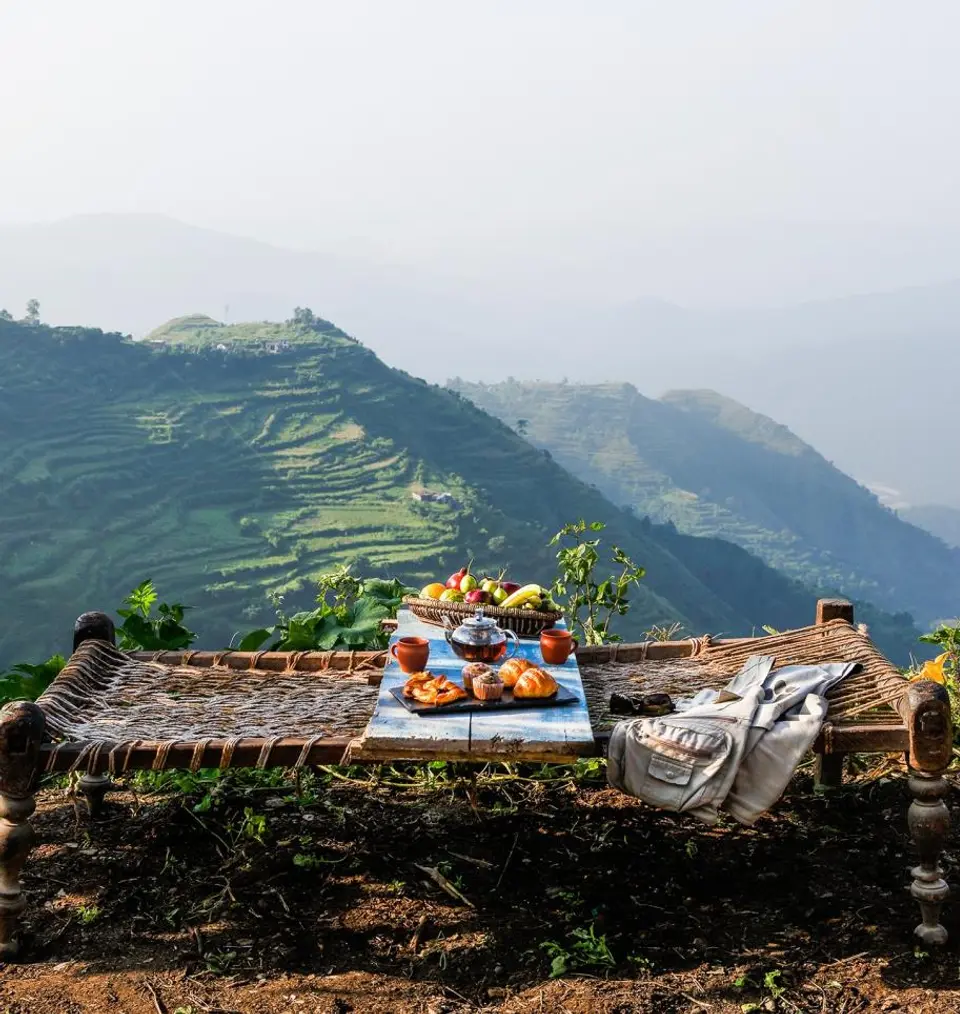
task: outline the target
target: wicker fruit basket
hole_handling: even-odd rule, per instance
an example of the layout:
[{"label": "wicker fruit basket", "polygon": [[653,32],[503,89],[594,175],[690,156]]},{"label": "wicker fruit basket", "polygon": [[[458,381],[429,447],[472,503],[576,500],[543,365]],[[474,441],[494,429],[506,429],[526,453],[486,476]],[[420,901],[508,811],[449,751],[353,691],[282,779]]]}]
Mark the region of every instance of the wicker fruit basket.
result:
[{"label": "wicker fruit basket", "polygon": [[[512,631],[522,638],[538,638],[542,631],[553,627],[563,616],[560,611],[543,611],[531,609],[509,609],[483,604],[484,615],[494,619],[499,627]],[[475,615],[479,605],[407,596],[403,601],[415,616],[425,622],[439,626],[445,626],[444,617],[448,617],[456,627],[466,619]]]}]

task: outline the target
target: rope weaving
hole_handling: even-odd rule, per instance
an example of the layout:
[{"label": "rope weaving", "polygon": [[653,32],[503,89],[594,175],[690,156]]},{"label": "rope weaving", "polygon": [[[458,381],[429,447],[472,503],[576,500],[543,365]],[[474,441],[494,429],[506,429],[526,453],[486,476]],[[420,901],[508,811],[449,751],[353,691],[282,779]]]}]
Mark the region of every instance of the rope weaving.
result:
[{"label": "rope weaving", "polygon": [[666,693],[675,698],[689,697],[705,687],[720,689],[754,653],[775,656],[775,667],[854,660],[860,663],[860,670],[850,675],[827,696],[830,703],[828,722],[899,723],[896,707],[909,683],[861,631],[841,619],[826,623],[759,638],[746,638],[717,643],[706,637],[673,644],[684,656],[671,658],[650,658],[652,644],[598,646],[578,650],[578,662],[594,731],[609,729],[621,716],[611,716],[608,707],[610,693]]},{"label": "rope weaving", "polygon": [[378,689],[368,682],[367,671],[338,670],[266,672],[254,669],[208,668],[134,660],[105,642],[89,641],[81,645],[62,672],[37,702],[44,712],[50,732],[55,738],[92,745],[109,744],[111,749],[136,740],[159,742],[157,762],[161,767],[173,743],[196,742],[195,763],[199,763],[203,741],[227,740],[223,760],[226,767],[239,739],[267,740],[262,758],[265,764],[275,742],[282,738],[314,738],[357,734],[364,728],[375,706]]},{"label": "rope weaving", "polygon": [[[324,740],[360,736],[374,712],[386,652],[161,652],[127,655],[104,641],[83,642],[37,703],[45,714],[49,734],[57,743],[46,752],[46,771],[56,770],[60,749],[81,747],[69,770],[89,770],[105,761],[110,774],[126,772],[133,750],[145,748],[154,771],[167,767],[173,747],[190,750],[187,764],[192,771],[205,764],[229,769],[241,741],[256,749],[256,760],[238,761],[269,768],[279,742],[295,740],[297,769],[307,763],[312,749]],[[621,717],[608,714],[610,693],[667,693],[675,698],[691,696],[704,687],[721,688],[753,654],[774,655],[776,666],[857,660],[861,667],[831,691],[828,721],[835,725],[855,721],[859,725],[891,726],[901,724],[897,706],[909,683],[875,647],[865,632],[841,620],[768,636],[719,642],[705,636],[682,642],[619,643],[579,648],[578,661],[594,732],[606,731]]]}]

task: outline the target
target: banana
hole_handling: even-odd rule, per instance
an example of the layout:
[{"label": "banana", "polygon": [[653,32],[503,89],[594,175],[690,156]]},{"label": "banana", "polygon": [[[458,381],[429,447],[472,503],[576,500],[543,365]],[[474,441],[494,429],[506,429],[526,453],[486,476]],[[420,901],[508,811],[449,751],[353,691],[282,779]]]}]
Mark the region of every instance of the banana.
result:
[{"label": "banana", "polygon": [[523,587],[509,596],[500,604],[502,608],[519,608],[529,602],[534,603],[539,606],[542,600],[543,590],[538,584],[530,584]]}]

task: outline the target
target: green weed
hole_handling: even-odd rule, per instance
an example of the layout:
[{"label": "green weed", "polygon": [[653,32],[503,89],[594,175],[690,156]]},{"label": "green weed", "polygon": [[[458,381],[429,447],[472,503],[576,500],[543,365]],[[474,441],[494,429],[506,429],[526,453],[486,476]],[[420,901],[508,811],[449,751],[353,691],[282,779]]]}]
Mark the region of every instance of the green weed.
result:
[{"label": "green weed", "polygon": [[580,969],[603,969],[612,967],[617,963],[609,948],[605,935],[597,936],[593,924],[588,929],[578,928],[572,930],[564,943],[553,941],[543,941],[540,946],[551,960],[550,977],[555,978]]}]

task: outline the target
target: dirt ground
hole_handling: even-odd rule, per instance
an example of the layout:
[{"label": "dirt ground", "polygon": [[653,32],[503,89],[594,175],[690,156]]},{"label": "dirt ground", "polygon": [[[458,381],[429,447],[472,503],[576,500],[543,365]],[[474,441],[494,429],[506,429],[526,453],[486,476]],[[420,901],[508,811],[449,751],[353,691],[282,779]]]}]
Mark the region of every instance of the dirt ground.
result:
[{"label": "dirt ground", "polygon": [[905,824],[906,787],[896,770],[821,797],[802,773],[773,813],[748,830],[729,822],[715,828],[659,813],[606,788],[601,773],[575,781],[552,771],[546,782],[500,768],[470,784],[448,770],[384,770],[375,785],[367,772],[328,771],[270,789],[245,778],[210,787],[187,783],[188,794],[114,793],[102,820],[92,824],[63,787],[43,791],[34,823],[40,837],[23,876],[29,899],[25,961],[0,971],[0,1012],[129,1012],[133,1014],[464,1014],[470,1012],[601,1014],[717,1014],[776,1011],[827,1014],[960,1011],[960,905],[947,906],[951,942],[942,954],[925,954],[911,940],[918,913],[906,890],[911,859]]}]

